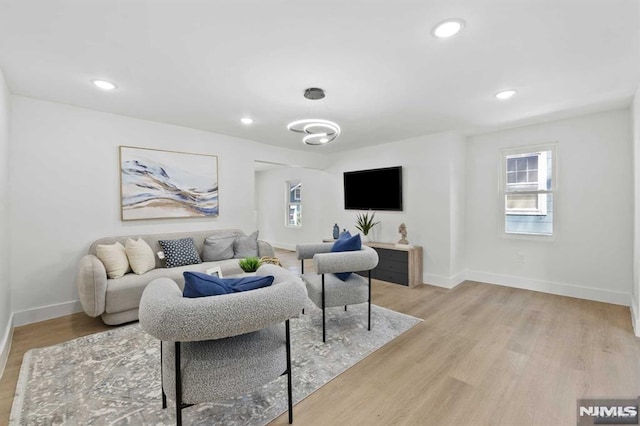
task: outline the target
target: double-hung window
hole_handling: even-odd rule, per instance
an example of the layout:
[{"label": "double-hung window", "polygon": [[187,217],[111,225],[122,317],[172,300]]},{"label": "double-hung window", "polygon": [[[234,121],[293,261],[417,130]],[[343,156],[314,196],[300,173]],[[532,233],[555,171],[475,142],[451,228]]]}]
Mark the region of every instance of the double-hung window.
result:
[{"label": "double-hung window", "polygon": [[289,181],[286,184],[287,207],[286,208],[287,213],[286,220],[286,225],[290,227],[299,227],[302,225],[301,220],[302,216],[301,207],[301,188],[302,186],[300,181]]},{"label": "double-hung window", "polygon": [[517,234],[553,237],[554,229],[553,211],[555,187],[556,148],[555,144],[536,147],[529,147],[513,149],[506,149],[501,152],[501,193],[500,200],[504,221],[504,233],[509,234]]}]

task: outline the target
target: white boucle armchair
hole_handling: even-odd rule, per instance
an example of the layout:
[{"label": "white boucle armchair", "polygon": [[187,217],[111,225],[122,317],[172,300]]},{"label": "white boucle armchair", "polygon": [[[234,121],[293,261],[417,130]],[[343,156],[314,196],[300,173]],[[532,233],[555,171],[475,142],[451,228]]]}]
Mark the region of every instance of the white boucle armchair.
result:
[{"label": "white boucle armchair", "polygon": [[[323,343],[326,339],[325,310],[331,307],[344,306],[346,311],[348,305],[357,304],[368,302],[368,330],[371,330],[371,275],[370,271],[376,267],[379,259],[376,251],[370,247],[363,245],[359,251],[331,252],[334,243],[312,243],[296,245],[297,258],[301,261],[301,278],[305,281],[309,297],[315,305],[322,309]],[[364,277],[355,273],[351,274],[347,280],[343,281],[334,275],[335,273],[352,272],[361,272],[368,271],[368,278]],[[304,259],[313,259],[316,272],[304,273]]]},{"label": "white boucle armchair", "polygon": [[218,400],[245,394],[266,384],[284,374],[288,375],[288,395],[289,423],[292,423],[292,391],[289,319],[299,316],[307,299],[306,289],[299,278],[287,271],[274,265],[263,265],[257,270],[256,275],[274,275],[274,282],[271,286],[245,292],[198,298],[185,298],[176,282],[168,278],[160,278],[149,283],[145,289],[140,303],[139,320],[142,328],[148,333],[161,341],[162,398],[163,409],[167,406],[167,396],[176,402],[176,418],[178,426],[182,424],[182,409],[198,403]]}]

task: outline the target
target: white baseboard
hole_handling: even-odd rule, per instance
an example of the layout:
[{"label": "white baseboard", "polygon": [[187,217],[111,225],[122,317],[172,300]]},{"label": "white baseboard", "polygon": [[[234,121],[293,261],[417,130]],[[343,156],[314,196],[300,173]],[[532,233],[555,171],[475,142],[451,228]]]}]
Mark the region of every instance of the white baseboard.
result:
[{"label": "white baseboard", "polygon": [[640,319],[639,314],[640,314],[636,300],[636,298],[632,296],[631,300],[630,311],[632,319],[632,324],[634,332],[637,337],[640,337]]},{"label": "white baseboard", "polygon": [[455,287],[466,280],[466,271],[461,272],[449,277],[425,273],[423,275],[423,283],[426,284],[451,289]]},{"label": "white baseboard", "polygon": [[542,292],[547,293],[578,298],[626,306],[630,306],[631,295],[628,293],[587,287],[564,283],[532,279],[523,277],[497,274],[487,272],[467,270],[466,280],[476,281],[510,287]]},{"label": "white baseboard", "polygon": [[0,340],[0,377],[2,377],[8,358],[10,351],[13,334],[14,326],[14,318],[13,314],[11,314],[6,328],[3,334],[2,340]]},{"label": "white baseboard", "polygon": [[296,245],[294,244],[281,243],[275,242],[270,242],[269,240],[269,245],[270,243],[272,247],[287,250],[292,251],[296,251]]},{"label": "white baseboard", "polygon": [[13,313],[14,327],[20,326],[68,315],[82,311],[82,307],[80,301],[72,301],[25,310]]}]

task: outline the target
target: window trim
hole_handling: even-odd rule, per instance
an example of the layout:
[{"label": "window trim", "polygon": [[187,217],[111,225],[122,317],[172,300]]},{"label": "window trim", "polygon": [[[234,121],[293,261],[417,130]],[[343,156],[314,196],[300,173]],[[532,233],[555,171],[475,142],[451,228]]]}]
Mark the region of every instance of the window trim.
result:
[{"label": "window trim", "polygon": [[[538,199],[537,202],[538,208],[534,209],[507,209],[506,204],[506,196],[505,199],[505,215],[532,216],[547,216],[547,190],[544,194],[539,192],[545,188],[547,179],[547,153],[549,149],[537,152],[538,160],[538,166],[537,171],[538,177],[537,181],[538,191],[529,191],[523,190],[510,192],[505,190],[505,195],[508,193],[512,195],[530,195],[537,194]],[[519,154],[505,154],[502,160],[504,162],[509,157],[520,157],[524,158],[533,157],[536,152],[526,152]],[[505,182],[505,187],[515,187],[523,184]],[[506,163],[502,165],[505,167],[503,179],[507,174]],[[539,166],[544,163],[544,167]],[[530,185],[533,183],[526,183]],[[553,168],[553,159],[552,166]]]},{"label": "window trim", "polygon": [[[285,227],[297,229],[302,228],[302,209],[301,190],[302,184],[301,180],[291,180],[285,181],[285,209],[284,207],[285,212],[284,219],[285,223]],[[292,224],[289,219],[290,209],[292,205],[298,205],[300,210],[300,225]],[[299,187],[299,196],[297,202],[291,202],[291,188],[296,185],[300,186]]]},{"label": "window trim", "polygon": [[[558,142],[536,145],[526,145],[499,149],[498,156],[498,167],[499,173],[498,186],[498,231],[500,237],[510,239],[520,239],[536,241],[555,241],[559,231],[558,220],[558,208],[559,188],[558,184],[559,180],[558,169],[559,156],[558,151]],[[553,198],[553,221],[552,234],[550,235],[519,232],[506,232],[506,218],[508,214],[506,210],[506,195],[508,194],[506,190],[507,185],[506,180],[506,157],[510,156],[538,152],[551,151],[552,160],[551,169],[551,187],[541,194],[539,190],[530,192],[524,191],[516,192],[520,194],[532,193],[542,195],[546,198],[549,193]]]}]

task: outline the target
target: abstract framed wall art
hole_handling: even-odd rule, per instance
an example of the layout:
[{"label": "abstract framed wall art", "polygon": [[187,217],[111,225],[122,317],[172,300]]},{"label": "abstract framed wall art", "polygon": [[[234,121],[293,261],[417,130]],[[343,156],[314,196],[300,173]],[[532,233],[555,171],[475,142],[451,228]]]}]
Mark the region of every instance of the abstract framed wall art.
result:
[{"label": "abstract framed wall art", "polygon": [[144,219],[206,217],[217,216],[219,210],[218,189],[218,160],[216,156],[125,146],[120,146],[121,217],[123,221]]}]

